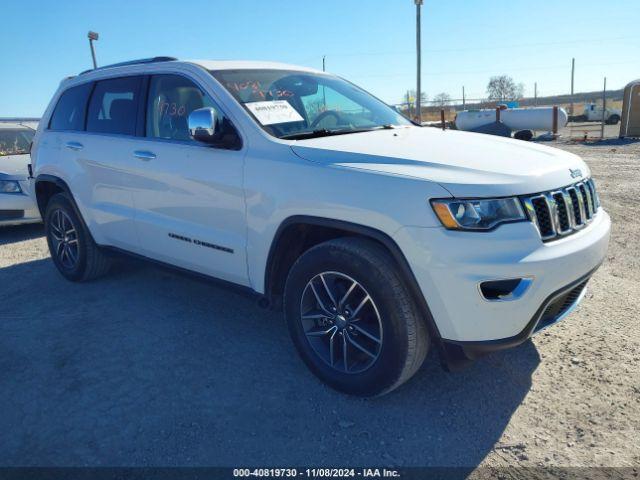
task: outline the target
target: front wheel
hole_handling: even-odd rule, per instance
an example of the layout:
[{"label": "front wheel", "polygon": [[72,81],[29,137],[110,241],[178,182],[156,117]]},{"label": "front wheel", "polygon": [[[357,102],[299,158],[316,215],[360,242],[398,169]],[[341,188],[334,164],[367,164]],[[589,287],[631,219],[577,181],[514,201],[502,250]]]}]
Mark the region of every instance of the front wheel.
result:
[{"label": "front wheel", "polygon": [[404,283],[393,260],[384,248],[369,240],[357,238],[343,238],[322,243],[305,252],[292,267],[286,282],[284,304],[286,318],[291,336],[299,353],[312,372],[330,386],[342,392],[363,396],[381,395],[396,388],[410,378],[422,364],[427,353],[429,341],[426,325]]}]

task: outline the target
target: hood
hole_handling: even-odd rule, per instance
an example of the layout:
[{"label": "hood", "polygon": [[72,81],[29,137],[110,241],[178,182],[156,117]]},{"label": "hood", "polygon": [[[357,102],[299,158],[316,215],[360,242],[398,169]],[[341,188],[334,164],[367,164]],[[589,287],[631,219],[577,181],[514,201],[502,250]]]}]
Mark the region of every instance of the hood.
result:
[{"label": "hood", "polygon": [[22,154],[16,155],[0,156],[0,174],[4,179],[19,180],[26,180],[28,177],[28,165],[30,162],[30,154]]},{"label": "hood", "polygon": [[381,130],[297,141],[291,148],[299,156],[310,161],[324,163],[340,168],[349,168],[422,179],[438,183],[456,197],[506,196],[528,194],[550,190],[577,182],[591,173],[580,157],[564,151],[527,142],[488,135],[424,127],[409,127],[390,130]]}]

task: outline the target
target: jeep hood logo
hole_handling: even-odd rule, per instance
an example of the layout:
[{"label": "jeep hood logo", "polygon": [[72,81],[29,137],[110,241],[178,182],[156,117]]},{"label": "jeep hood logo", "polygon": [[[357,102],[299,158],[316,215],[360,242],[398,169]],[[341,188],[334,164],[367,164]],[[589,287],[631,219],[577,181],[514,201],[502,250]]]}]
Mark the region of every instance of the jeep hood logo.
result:
[{"label": "jeep hood logo", "polygon": [[571,177],[573,178],[577,178],[582,176],[582,173],[580,169],[569,169]]}]

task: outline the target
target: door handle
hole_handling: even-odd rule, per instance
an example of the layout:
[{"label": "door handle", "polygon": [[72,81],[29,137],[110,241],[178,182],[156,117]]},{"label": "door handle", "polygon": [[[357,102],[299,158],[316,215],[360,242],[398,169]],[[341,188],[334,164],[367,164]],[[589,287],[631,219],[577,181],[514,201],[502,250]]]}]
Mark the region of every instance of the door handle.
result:
[{"label": "door handle", "polygon": [[84,148],[82,144],[78,142],[70,141],[65,144],[66,148],[76,151],[82,150]]},{"label": "door handle", "polygon": [[148,161],[156,158],[155,154],[149,151],[134,151],[133,156],[141,160]]}]

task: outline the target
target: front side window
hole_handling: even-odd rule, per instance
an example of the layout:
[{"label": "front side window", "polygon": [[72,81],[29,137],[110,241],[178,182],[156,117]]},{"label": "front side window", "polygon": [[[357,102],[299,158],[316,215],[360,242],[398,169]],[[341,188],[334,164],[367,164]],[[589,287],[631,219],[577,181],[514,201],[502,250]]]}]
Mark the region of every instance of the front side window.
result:
[{"label": "front side window", "polygon": [[188,126],[188,117],[195,110],[208,107],[215,109],[217,123],[216,130],[220,133],[221,137],[225,135],[225,131],[231,132],[232,126],[210,97],[203,92],[197,85],[190,80],[180,75],[163,74],[153,76],[150,81],[146,121],[146,137],[183,141],[191,141]]},{"label": "front side window", "polygon": [[54,130],[75,131],[82,131],[84,128],[86,107],[87,101],[92,89],[92,83],[85,84],[70,88],[61,95],[56,105],[49,124],[49,128]]},{"label": "front side window", "polygon": [[0,128],[0,156],[24,154],[29,153],[29,149],[35,133],[31,130],[13,129],[4,129]]},{"label": "front side window", "polygon": [[87,116],[87,132],[128,135],[135,135],[136,131],[138,105],[142,79],[138,77],[125,77],[106,80],[97,82],[89,104]]},{"label": "front side window", "polygon": [[210,72],[245,108],[266,131],[279,138],[292,139],[341,134],[410,125],[409,121],[390,107],[358,87],[344,80],[330,75],[282,70],[220,70]]}]

